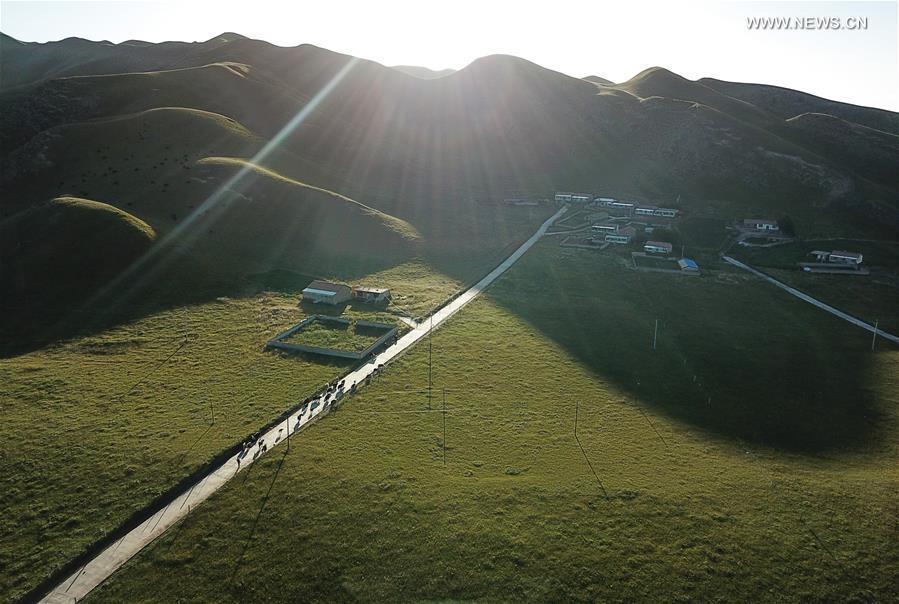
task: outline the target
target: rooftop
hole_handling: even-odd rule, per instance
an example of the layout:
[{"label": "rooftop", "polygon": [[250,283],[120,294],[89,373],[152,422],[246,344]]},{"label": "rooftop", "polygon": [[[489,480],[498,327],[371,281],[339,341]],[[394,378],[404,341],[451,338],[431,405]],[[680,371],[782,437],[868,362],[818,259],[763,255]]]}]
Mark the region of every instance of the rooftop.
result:
[{"label": "rooftop", "polygon": [[348,286],[342,284],[329,282],[322,280],[314,280],[303,290],[315,290],[321,292],[328,292],[335,293],[340,291],[344,291],[344,288],[348,288]]}]

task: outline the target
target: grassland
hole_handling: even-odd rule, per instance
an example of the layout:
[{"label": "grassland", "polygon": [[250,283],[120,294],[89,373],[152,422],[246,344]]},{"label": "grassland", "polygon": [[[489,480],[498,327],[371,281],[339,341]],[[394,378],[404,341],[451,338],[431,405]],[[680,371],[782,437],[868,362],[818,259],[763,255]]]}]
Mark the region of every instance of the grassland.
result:
[{"label": "grassland", "polygon": [[[286,269],[250,276],[240,297],[212,297],[214,290],[194,292],[196,285],[184,279],[170,283],[172,288],[192,292],[195,298],[185,307],[182,293],[167,301],[161,283],[155,292],[160,299],[144,300],[144,306],[119,309],[127,318],[110,319],[111,328],[88,327],[66,339],[18,356],[0,358],[4,423],[0,428],[0,454],[5,468],[0,484],[4,490],[6,513],[0,523],[0,600],[15,599],[154,498],[223,449],[239,441],[349,366],[342,362],[262,351],[265,341],[307,316],[297,304],[300,291],[312,278]],[[395,314],[412,315],[432,309],[462,286],[462,281],[439,273],[421,258],[376,273],[350,278],[352,272],[327,274],[336,280],[391,287],[397,302],[381,312],[366,305],[349,305],[342,316],[395,323]],[[456,273],[474,280],[482,266],[456,267]],[[40,438],[23,438],[39,427]]]},{"label": "grassland", "polygon": [[639,267],[649,269],[680,270],[676,260],[668,257],[654,256],[647,255],[645,256],[638,256],[634,257],[634,263]]},{"label": "grassland", "polygon": [[[753,279],[727,272],[691,279],[626,270],[616,259],[544,243],[531,252],[487,293],[437,332],[433,339],[435,397],[429,413],[427,349],[420,347],[401,358],[377,381],[300,438],[289,454],[277,449],[136,558],[90,598],[93,602],[299,600],[306,601],[460,600],[647,601],[887,601],[895,599],[899,554],[895,546],[899,355],[894,347],[870,353],[866,334]],[[654,318],[661,321],[658,349],[649,346]],[[446,439],[441,411],[443,388],[447,389]],[[576,408],[581,451],[573,434]]]},{"label": "grassland", "polygon": [[[825,241],[806,241],[768,248],[736,248],[731,251],[732,255],[821,300],[872,324],[877,321],[880,328],[894,334],[899,333],[899,243],[886,241],[829,240]],[[808,254],[812,249],[858,251],[864,255],[864,266],[870,269],[871,275],[837,275],[804,273],[800,270],[797,263],[814,261]]]},{"label": "grassland", "polygon": [[301,330],[287,337],[283,340],[288,343],[352,351],[362,351],[372,344],[380,337],[384,335],[384,331],[362,328],[355,323],[343,325],[319,321],[315,321],[305,326]]},{"label": "grassland", "polygon": [[765,248],[735,247],[730,250],[730,254],[754,266],[792,270],[797,270],[799,262],[815,262],[814,258],[808,254],[813,250],[846,250],[859,252],[864,255],[864,265],[899,273],[899,242],[843,239],[831,239],[829,240],[817,240],[801,241]]}]

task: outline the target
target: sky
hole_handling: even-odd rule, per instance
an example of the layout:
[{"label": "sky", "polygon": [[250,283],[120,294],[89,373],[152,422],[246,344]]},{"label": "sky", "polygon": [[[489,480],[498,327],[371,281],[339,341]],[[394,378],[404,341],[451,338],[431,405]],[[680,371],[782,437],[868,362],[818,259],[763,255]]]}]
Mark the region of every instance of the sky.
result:
[{"label": "sky", "polygon": [[[693,80],[702,77],[780,85],[837,100],[899,111],[899,51],[897,2],[837,1],[673,1],[626,0],[615,2],[592,0],[513,1],[501,0],[457,0],[447,2],[400,0],[232,1],[69,1],[1,0],[0,5],[0,30],[18,40],[43,42],[74,36],[95,40],[202,41],[228,30],[286,47],[309,43],[390,65],[421,65],[432,69],[461,68],[478,57],[498,53],[515,55],[573,76],[598,75],[619,83],[650,66],[663,66]],[[750,30],[749,17],[790,17],[792,30]],[[843,29],[821,29],[821,19],[839,18]],[[818,29],[795,29],[797,19],[814,18]],[[848,29],[849,19],[866,20],[867,28]]]}]

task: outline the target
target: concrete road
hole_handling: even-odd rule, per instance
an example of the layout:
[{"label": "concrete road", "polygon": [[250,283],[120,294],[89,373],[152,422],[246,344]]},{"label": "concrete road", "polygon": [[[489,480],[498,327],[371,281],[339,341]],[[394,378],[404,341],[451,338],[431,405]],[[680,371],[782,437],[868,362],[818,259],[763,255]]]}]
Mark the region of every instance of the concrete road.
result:
[{"label": "concrete road", "polygon": [[[848,314],[819,300],[764,273],[746,264],[732,258],[726,255],[722,255],[722,259],[732,265],[752,273],[796,297],[859,327],[867,330],[873,334],[875,330],[874,326]],[[899,344],[899,337],[877,328],[877,336]]]},{"label": "concrete road", "polygon": [[[317,399],[317,404],[306,407],[259,437],[257,443],[248,450],[229,459],[200,481],[190,486],[171,503],[115,542],[54,588],[41,602],[57,604],[77,602],[110,576],[134,555],[184,517],[237,474],[276,446],[285,443],[289,429],[295,439],[296,432],[328,413],[333,396]],[[568,208],[564,207],[543,223],[537,231],[514,252],[481,280],[404,335],[393,345],[374,357],[366,364],[343,378],[347,392],[353,383],[362,386],[366,378],[376,372],[379,365],[386,365],[447,320],[473,300],[518,260],[544,235],[546,231]]]}]

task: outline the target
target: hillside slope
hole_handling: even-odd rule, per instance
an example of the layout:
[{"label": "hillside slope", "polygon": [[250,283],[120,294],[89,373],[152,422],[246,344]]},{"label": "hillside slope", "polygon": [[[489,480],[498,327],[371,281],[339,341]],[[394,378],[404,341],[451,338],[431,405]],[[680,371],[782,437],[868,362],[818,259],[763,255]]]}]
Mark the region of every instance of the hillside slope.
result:
[{"label": "hillside slope", "polygon": [[6,313],[11,303],[40,310],[60,304],[75,304],[99,284],[111,278],[149,249],[157,235],[152,227],[130,214],[105,203],[73,197],[60,197],[34,206],[12,218],[0,221],[0,297]]},{"label": "hillside slope", "polygon": [[783,119],[787,119],[808,112],[829,114],[844,120],[894,134],[899,134],[899,114],[881,109],[855,105],[822,98],[803,92],[770,85],[731,82],[710,78],[702,78],[698,82],[722,93],[741,99]]},{"label": "hillside slope", "polygon": [[[860,136],[854,161],[828,141],[839,139],[838,131],[811,141],[790,119],[779,104],[751,102],[743,89],[712,80],[690,81],[663,68],[651,68],[624,83],[603,86],[555,72],[513,56],[488,56],[441,78],[424,79],[378,64],[308,45],[286,48],[225,33],[203,43],[97,45],[96,53],[117,58],[123,66],[164,71],[53,79],[0,92],[1,148],[8,152],[47,129],[66,123],[106,117],[167,105],[201,109],[233,118],[267,140],[277,138],[277,151],[296,160],[278,164],[278,172],[365,200],[373,207],[411,222],[429,239],[461,214],[477,214],[476,202],[495,201],[511,195],[546,196],[555,189],[575,189],[652,198],[669,204],[678,198],[685,209],[716,203],[720,212],[789,214],[808,222],[810,232],[831,233],[850,223],[857,234],[894,234],[899,232],[899,216],[895,201],[899,186],[864,159],[868,150]],[[68,66],[68,73],[114,68],[113,58]],[[57,46],[27,44],[16,52],[44,56]],[[858,107],[849,113],[864,121],[869,112]],[[790,95],[793,105],[814,96]],[[826,101],[845,112],[852,106]]]}]

